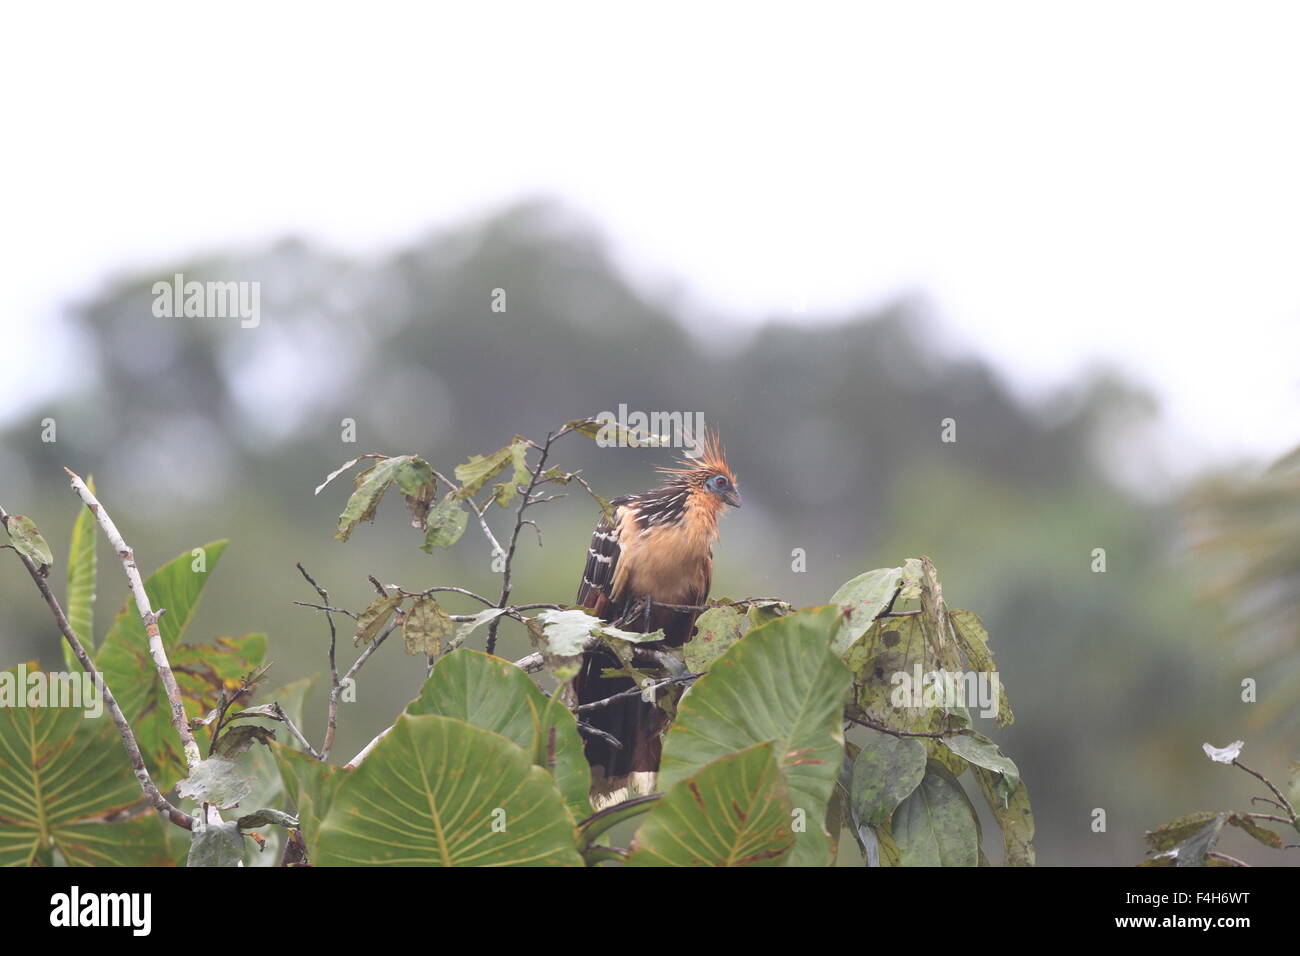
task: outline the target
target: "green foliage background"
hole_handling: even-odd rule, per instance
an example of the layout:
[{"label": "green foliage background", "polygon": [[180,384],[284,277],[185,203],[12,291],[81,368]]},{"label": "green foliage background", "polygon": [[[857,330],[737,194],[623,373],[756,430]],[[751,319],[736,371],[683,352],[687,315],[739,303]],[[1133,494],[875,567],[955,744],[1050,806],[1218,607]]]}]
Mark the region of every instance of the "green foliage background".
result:
[{"label": "green foliage background", "polygon": [[[426,556],[395,501],[345,546],[329,540],[343,489],[310,495],[322,475],[356,452],[378,449],[419,452],[439,468],[571,419],[618,408],[699,411],[721,428],[747,504],[724,521],[715,572],[714,595],[777,594],[799,607],[820,603],[851,574],[925,553],[942,569],[949,605],[979,610],[1020,719],[998,737],[1033,789],[1039,863],[1131,863],[1142,855],[1142,831],[1189,810],[1241,802],[1236,782],[1206,762],[1199,744],[1246,737],[1261,765],[1283,765],[1297,756],[1286,738],[1290,710],[1262,719],[1239,699],[1241,677],[1256,676],[1266,701],[1277,658],[1239,657],[1242,634],[1224,628],[1230,593],[1213,602],[1196,588],[1202,572],[1178,499],[1136,498],[1115,485],[1114,429],[1144,417],[1151,406],[1139,386],[1102,371],[1039,407],[1021,405],[981,360],[956,355],[920,301],[827,320],[813,331],[776,320],[753,334],[626,282],[592,229],[568,212],[540,202],[439,233],[379,261],[352,261],[296,241],[161,266],[157,274],[262,281],[262,327],[153,319],[149,289],[155,272],[120,277],[77,307],[51,343],[85,356],[83,374],[58,397],[0,432],[0,494],[6,506],[34,517],[49,542],[68,542],[77,508],[60,478],[63,464],[91,474],[145,567],[219,536],[232,542],[190,627],[188,640],[205,644],[224,634],[269,634],[274,685],[324,670],[324,622],[290,602],[313,599],[292,565],[303,560],[337,603],[360,610],[374,596],[365,573],[409,587],[455,582],[491,594],[499,583],[480,540]],[[545,549],[522,538],[515,600],[569,602],[575,592],[597,507],[577,493],[544,513]],[[366,668],[355,703],[342,708],[337,754],[353,754],[420,690],[424,669],[392,646]],[[17,567],[0,575],[0,665],[36,657],[51,668],[63,660],[46,611]],[[561,455],[607,496],[649,487],[665,453],[575,444]],[[103,634],[125,594],[101,544],[96,634]],[[307,734],[320,740],[325,696],[320,683],[305,701]],[[516,658],[529,650],[521,628],[503,623],[501,655]],[[339,443],[342,418],[357,420],[358,444]],[[40,442],[40,419],[58,420],[58,443]],[[957,419],[957,443],[938,442],[940,420]],[[1091,550],[1106,548],[1107,573],[1091,573]],[[506,313],[490,311],[492,289],[508,290]],[[1106,808],[1108,832],[1092,833],[1090,813]],[[792,549],[807,551],[807,573],[791,572]]]}]

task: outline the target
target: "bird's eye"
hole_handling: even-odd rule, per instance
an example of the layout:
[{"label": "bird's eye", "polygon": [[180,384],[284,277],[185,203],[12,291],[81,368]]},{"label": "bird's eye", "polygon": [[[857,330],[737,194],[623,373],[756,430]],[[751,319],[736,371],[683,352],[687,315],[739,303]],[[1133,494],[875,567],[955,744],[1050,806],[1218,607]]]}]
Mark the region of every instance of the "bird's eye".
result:
[{"label": "bird's eye", "polygon": [[709,483],[712,488],[716,490],[725,490],[728,486],[728,479],[722,475],[717,475],[710,479]]}]

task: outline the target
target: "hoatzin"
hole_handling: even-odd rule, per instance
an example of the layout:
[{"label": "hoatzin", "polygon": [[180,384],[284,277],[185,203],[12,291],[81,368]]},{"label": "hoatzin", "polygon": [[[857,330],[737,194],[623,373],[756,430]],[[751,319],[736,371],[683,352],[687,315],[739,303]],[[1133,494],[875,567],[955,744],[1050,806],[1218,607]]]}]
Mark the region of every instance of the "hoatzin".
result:
[{"label": "hoatzin", "polygon": [[[725,506],[740,507],[742,501],[716,435],[708,432],[700,458],[682,457],[681,467],[656,469],[667,477],[662,486],[646,493],[617,497],[610,502],[612,517],[602,516],[593,534],[576,602],[606,622],[640,634],[664,629],[663,646],[680,647],[691,639],[698,611],[682,611],[657,605],[702,605],[708,598],[712,575],[712,549],[718,534],[718,519]],[[583,721],[621,741],[621,750],[600,736],[586,734],[585,752],[593,774],[592,793],[598,806],[616,800],[630,788],[646,792],[653,788],[661,751],[660,737],[668,719],[656,703],[634,694],[583,714]],[[602,676],[602,670],[621,666],[610,650],[597,650],[585,654],[574,685],[579,705],[603,700],[636,685],[629,677]],[[659,695],[681,692],[675,688],[658,690]]]}]

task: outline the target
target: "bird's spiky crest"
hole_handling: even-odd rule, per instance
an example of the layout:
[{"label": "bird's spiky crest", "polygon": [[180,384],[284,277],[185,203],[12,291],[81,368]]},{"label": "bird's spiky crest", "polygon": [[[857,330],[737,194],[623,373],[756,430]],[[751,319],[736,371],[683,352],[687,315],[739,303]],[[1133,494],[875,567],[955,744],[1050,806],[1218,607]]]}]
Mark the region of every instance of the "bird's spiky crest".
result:
[{"label": "bird's spiky crest", "polygon": [[734,485],[736,480],[726,460],[724,451],[718,434],[715,430],[706,427],[703,437],[703,449],[700,457],[694,458],[684,453],[679,458],[679,467],[660,466],[655,469],[660,473],[685,482],[693,479],[702,480],[711,475],[719,473],[726,475]]}]

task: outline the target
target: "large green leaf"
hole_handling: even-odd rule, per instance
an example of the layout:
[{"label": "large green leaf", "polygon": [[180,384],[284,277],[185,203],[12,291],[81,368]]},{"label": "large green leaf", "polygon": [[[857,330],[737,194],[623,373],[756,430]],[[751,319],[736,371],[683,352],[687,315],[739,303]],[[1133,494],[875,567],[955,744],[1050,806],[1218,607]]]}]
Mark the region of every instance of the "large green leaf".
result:
[{"label": "large green leaf", "polygon": [[[192,552],[184,552],[149,576],[145,582],[145,589],[155,612],[166,610],[157,623],[165,647],[169,650],[177,644],[188,625],[197,607],[199,596],[228,545],[227,540],[217,540],[202,546],[203,558],[201,571],[195,569],[196,559]],[[105,639],[105,644],[113,636],[136,640],[147,647],[147,639],[133,600],[128,596]]]},{"label": "large green leaf", "polygon": [[936,761],[930,761],[921,784],[894,812],[891,822],[891,831],[898,848],[902,866],[977,866],[979,851],[978,825],[969,800],[952,774]]},{"label": "large green leaf", "polygon": [[825,866],[830,860],[829,836],[824,827],[826,809],[842,760],[841,712],[852,678],[829,646],[839,609],[828,606],[805,610],[756,627],[717,660],[680,703],[677,720],[666,738],[661,766],[661,786],[668,788],[693,775],[709,762],[767,741],[774,741],[777,762],[786,779],[794,809],[802,811],[807,824],[797,837],[791,864]]},{"label": "large green leaf", "polygon": [[331,806],[320,827],[318,865],[481,866],[520,865],[581,865],[573,822],[549,773],[533,764],[528,753],[504,737],[451,717],[402,715],[361,766],[341,776]]},{"label": "large green leaf", "polygon": [[[67,584],[66,614],[69,624],[88,654],[93,658],[95,648],[93,630],[93,611],[96,592],[97,562],[96,545],[98,527],[95,517],[88,507],[83,507],[75,520],[70,545]],[[74,673],[82,668],[67,640],[62,640],[61,645],[67,670]],[[95,489],[93,476],[89,476],[86,483],[93,495]]]},{"label": "large green leaf", "polygon": [[[89,718],[77,708],[0,706],[0,865],[9,866],[51,862],[54,849],[71,865],[164,865],[169,862],[157,816],[148,810],[140,819],[106,824],[105,818],[140,804],[144,798],[109,716]],[[5,672],[16,680],[22,669]]]},{"label": "large green leaf", "polygon": [[655,806],[637,832],[627,866],[770,866],[784,864],[796,842],[792,826],[793,809],[789,791],[769,741],[719,759],[701,768],[699,772],[677,783]]},{"label": "large green leaf", "polygon": [[534,761],[550,770],[576,822],[592,813],[589,800],[590,772],[573,716],[567,708],[547,698],[524,672],[506,660],[463,647],[438,659],[419,696],[405,710],[411,715],[434,714],[456,718],[506,737],[534,757]]}]

